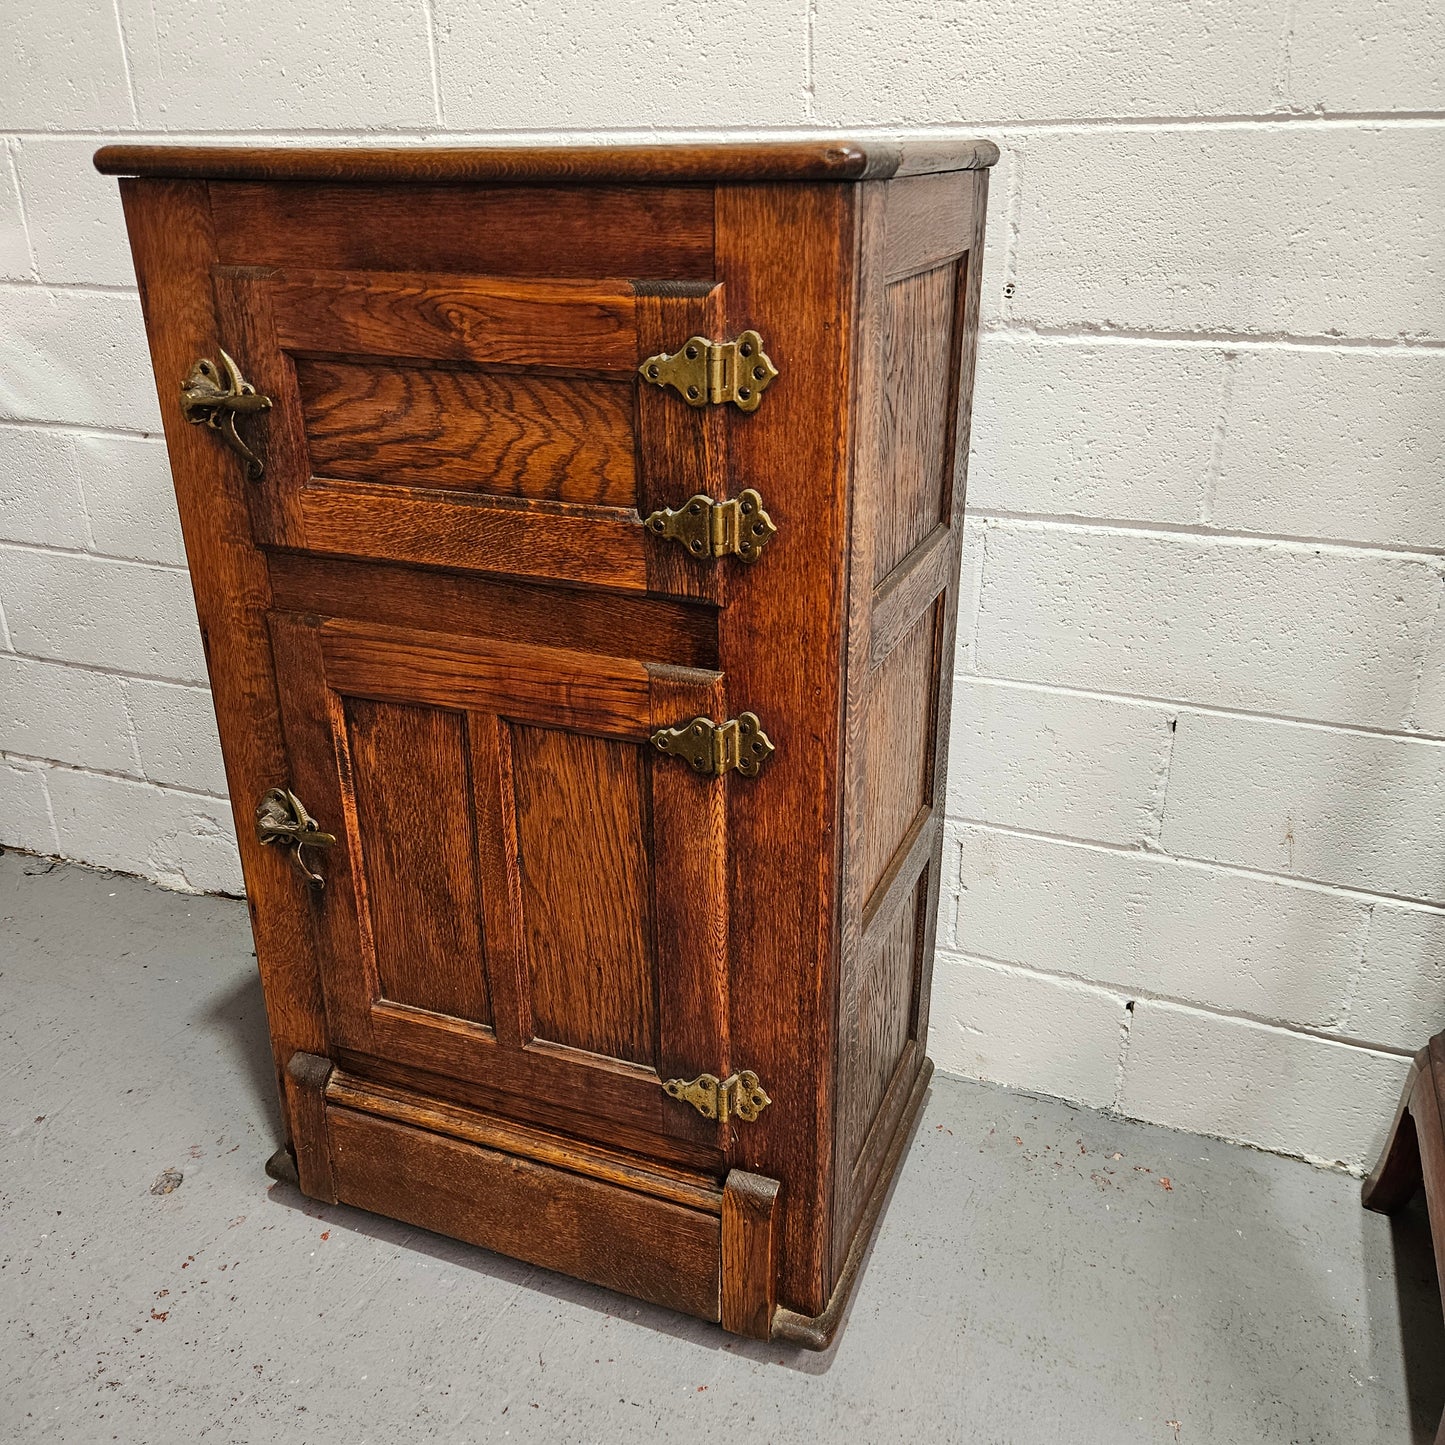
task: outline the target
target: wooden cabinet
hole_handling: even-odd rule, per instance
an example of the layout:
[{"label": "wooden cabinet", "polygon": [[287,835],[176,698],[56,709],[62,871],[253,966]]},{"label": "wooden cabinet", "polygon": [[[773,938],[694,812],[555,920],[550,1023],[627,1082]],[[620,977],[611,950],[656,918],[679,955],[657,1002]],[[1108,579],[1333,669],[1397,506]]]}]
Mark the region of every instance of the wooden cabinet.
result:
[{"label": "wooden cabinet", "polygon": [[302,1187],[762,1336],[821,1346],[831,1335],[922,1099],[972,375],[989,145],[824,142],[706,148],[337,151],[106,147],[96,164],[120,176],[227,767],[294,1166]]}]

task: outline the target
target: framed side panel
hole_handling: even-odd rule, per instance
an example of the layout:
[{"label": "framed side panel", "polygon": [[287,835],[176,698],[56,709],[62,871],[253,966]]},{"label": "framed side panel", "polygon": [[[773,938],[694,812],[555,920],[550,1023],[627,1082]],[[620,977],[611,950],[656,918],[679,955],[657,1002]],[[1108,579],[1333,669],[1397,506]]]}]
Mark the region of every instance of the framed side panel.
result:
[{"label": "framed side panel", "polygon": [[847,662],[845,843],[836,1092],[833,1276],[839,1278],[859,1230],[871,1227],[870,1203],[920,1102],[939,891],[948,734],[987,173],[955,172],[863,186],[857,333],[858,367]]}]

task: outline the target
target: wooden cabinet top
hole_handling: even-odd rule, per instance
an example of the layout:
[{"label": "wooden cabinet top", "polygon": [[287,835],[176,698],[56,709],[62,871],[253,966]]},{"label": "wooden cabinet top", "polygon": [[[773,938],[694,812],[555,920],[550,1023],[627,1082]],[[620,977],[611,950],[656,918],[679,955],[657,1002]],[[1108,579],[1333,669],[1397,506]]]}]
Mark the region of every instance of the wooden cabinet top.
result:
[{"label": "wooden cabinet top", "polygon": [[222,147],[174,145],[108,145],[97,152],[94,165],[104,174],[190,179],[329,182],[397,182],[523,184],[658,184],[777,181],[863,181],[947,171],[984,169],[995,164],[999,153],[993,142],[973,138],[924,136],[856,141],[831,137],[783,142],[686,145],[454,148],[417,146],[376,148]]}]

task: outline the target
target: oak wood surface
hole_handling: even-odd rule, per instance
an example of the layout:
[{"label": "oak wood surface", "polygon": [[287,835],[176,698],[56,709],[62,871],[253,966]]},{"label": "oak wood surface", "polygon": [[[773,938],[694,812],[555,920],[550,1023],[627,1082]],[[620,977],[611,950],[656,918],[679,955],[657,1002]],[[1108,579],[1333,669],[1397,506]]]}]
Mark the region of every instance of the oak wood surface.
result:
[{"label": "oak wood surface", "polygon": [[721,1214],[721,1322],[725,1330],[761,1340],[770,1338],[776,1302],[777,1274],[777,1247],[776,1216],[780,1187],[778,1181],[735,1169],[725,1181]]},{"label": "oak wood surface", "polygon": [[265,618],[271,602],[266,564],[252,542],[247,479],[234,457],[201,428],[188,424],[178,404],[179,386],[198,357],[214,355],[219,341],[210,273],[217,252],[204,184],[193,182],[123,182],[121,188],[203,645],[206,656],[229,790],[235,803],[238,842],[266,1007],[279,1095],[288,1109],[282,1078],[287,1062],[296,1051],[325,1052],[327,1038],[308,899],[296,890],[288,860],[260,844],[249,823],[262,792],[285,781],[288,768]]},{"label": "oak wood surface", "polygon": [[713,193],[709,187],[443,185],[329,184],[283,185],[215,181],[209,186],[221,258],[227,263],[284,268],[294,266],[355,270],[388,269],[499,275],[668,277],[681,280],[713,277]]},{"label": "oak wood surface", "polygon": [[494,639],[615,655],[619,638],[626,638],[629,655],[643,661],[671,662],[688,669],[717,669],[717,614],[715,609],[646,596],[621,595],[400,565],[368,563],[302,554],[272,555],[268,559],[272,590],[278,610],[356,619],[380,616],[399,628],[451,635],[486,635]]},{"label": "oak wood surface", "polygon": [[782,142],[709,145],[452,148],[410,146],[403,148],[265,148],[164,145],[109,145],[96,152],[95,167],[106,174],[212,179],[258,179],[278,181],[539,182],[627,182],[657,185],[714,182],[861,180],[930,172],[985,168],[997,162],[998,149],[987,140],[941,137],[857,141],[827,138]]},{"label": "oak wood surface", "polygon": [[324,1090],[327,1101],[341,1107],[377,1115],[593,1177],[713,1214],[722,1213],[722,1190],[707,1174],[670,1167],[661,1161],[640,1162],[634,1154],[589,1143],[473,1109],[446,1103],[429,1095],[380,1083],[336,1070],[329,1076]]},{"label": "oak wood surface", "polygon": [[296,361],[296,373],[312,470],[322,476],[361,482],[373,481],[617,507],[634,507],[637,495],[632,386],[582,377],[543,376],[441,366],[309,357]]},{"label": "oak wood surface", "polygon": [[[267,467],[255,484],[214,438],[167,415],[201,612],[232,619],[215,669],[233,790],[290,784],[338,843],[315,856],[325,887],[310,886],[281,851],[247,849],[277,1058],[314,1057],[286,1086],[304,1186],[699,1313],[739,1332],[824,1343],[835,1326],[922,1096],[958,567],[985,190],[992,147],[944,144],[932,151],[692,150],[295,158],[220,157],[204,183],[127,182],[155,214],[135,253],[191,320],[183,342],[148,298],[152,343],[196,356],[225,346],[276,405],[242,424]],[[757,328],[780,372],[757,411],[696,407],[636,377],[637,362],[697,334],[725,338]],[[758,487],[779,531],[756,565],[696,560],[638,525],[649,510]],[[649,747],[654,728],[756,711],[778,750],[757,777],[704,777]],[[755,1120],[718,1125],[663,1092],[662,1080],[755,1069],[773,1101]]]},{"label": "oak wood surface", "polygon": [[717,1216],[515,1156],[351,1110],[332,1107],[327,1112],[338,1199],[711,1321],[719,1315],[720,1222]]}]

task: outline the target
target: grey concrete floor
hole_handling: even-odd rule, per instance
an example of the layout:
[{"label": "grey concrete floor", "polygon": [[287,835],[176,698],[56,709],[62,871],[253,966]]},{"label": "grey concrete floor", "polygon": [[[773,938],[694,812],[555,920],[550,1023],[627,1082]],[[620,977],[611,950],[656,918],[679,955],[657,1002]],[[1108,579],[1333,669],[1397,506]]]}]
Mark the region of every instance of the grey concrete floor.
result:
[{"label": "grey concrete floor", "polygon": [[[11,854],[0,866],[0,1440],[167,1442],[668,1442],[767,1445],[833,1440],[1095,1445],[1431,1440],[1445,1394],[1445,1340],[1422,1210],[1394,1223],[1360,1210],[1358,1181],[1287,1160],[1000,1089],[938,1079],[840,1339],[827,1355],[736,1340],[710,1327],[346,1207],[321,1207],[261,1174],[278,1137],[263,1013],[242,903],[169,894],[127,879]],[[184,1176],[172,1193],[150,1192],[166,1169]]]}]

